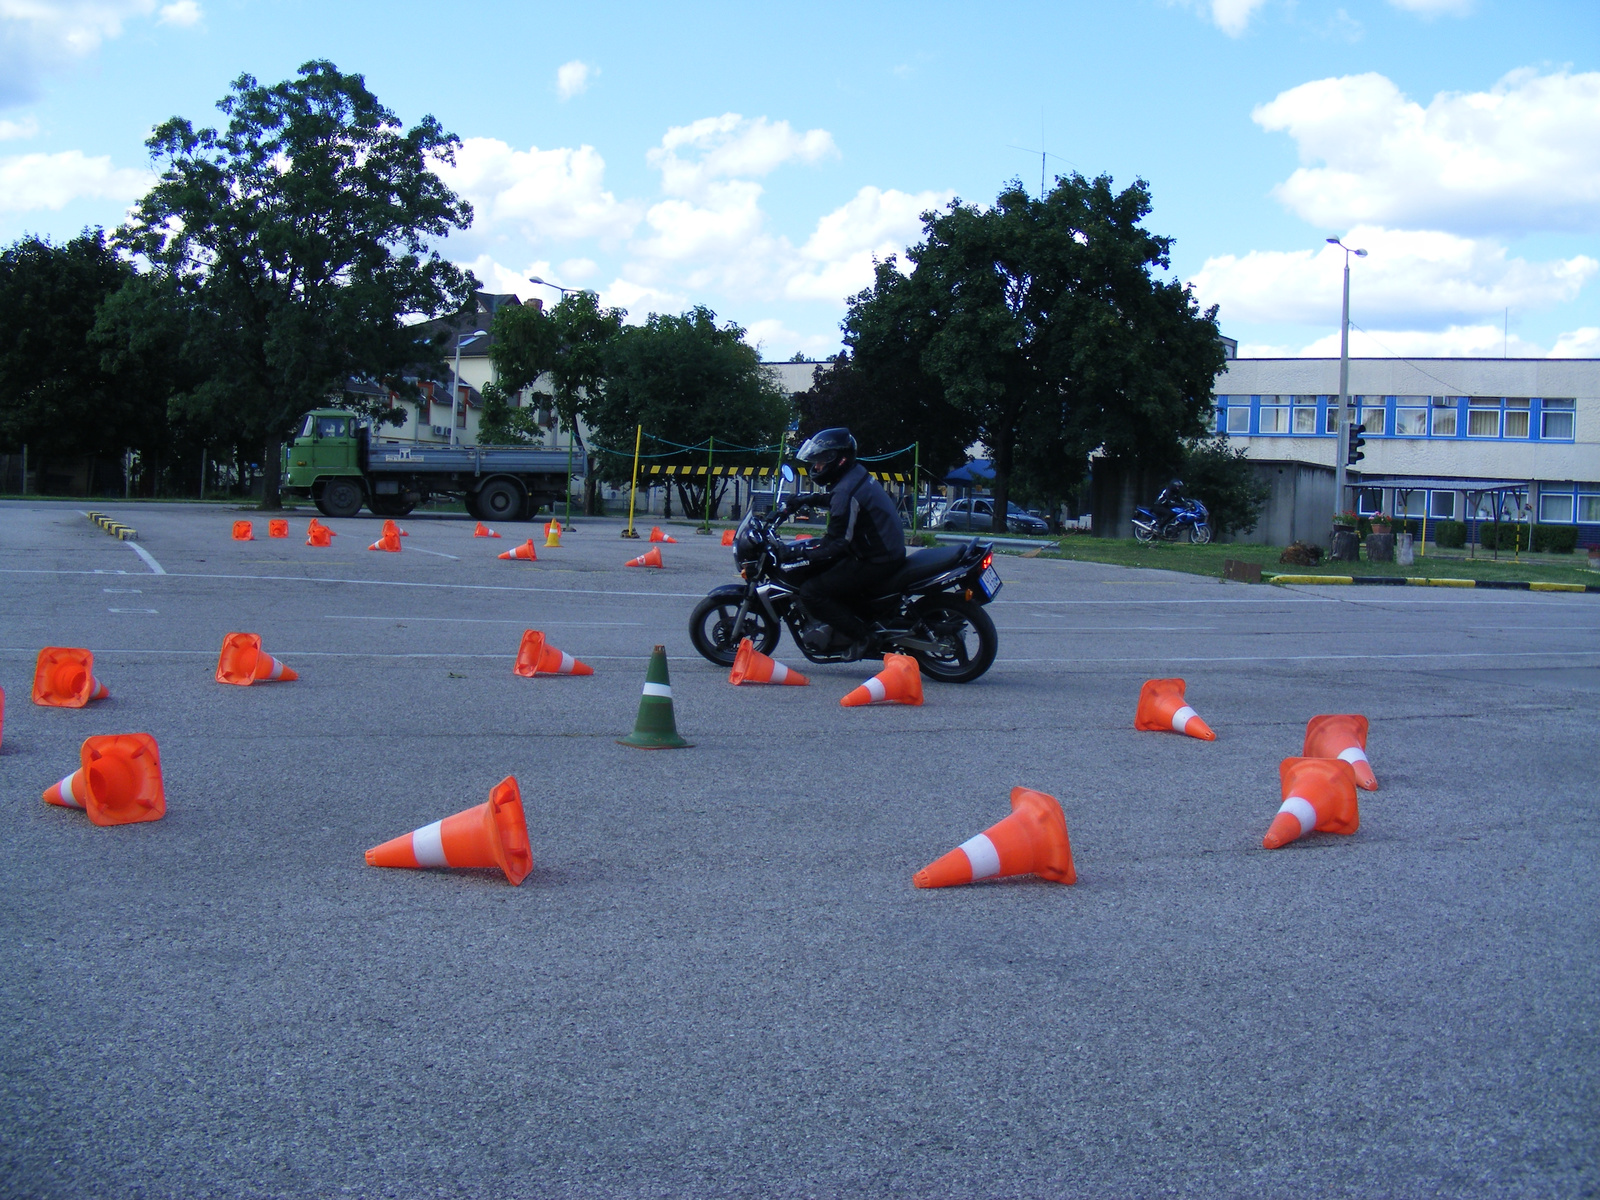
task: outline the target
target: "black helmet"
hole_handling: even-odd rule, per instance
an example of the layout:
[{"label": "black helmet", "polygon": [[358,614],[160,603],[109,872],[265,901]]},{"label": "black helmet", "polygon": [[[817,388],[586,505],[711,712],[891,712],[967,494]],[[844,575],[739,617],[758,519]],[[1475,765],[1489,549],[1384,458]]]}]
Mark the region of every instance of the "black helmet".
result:
[{"label": "black helmet", "polygon": [[805,442],[796,455],[807,468],[811,476],[817,483],[828,486],[835,482],[856,459],[857,442],[847,428],[837,427],[820,431]]},{"label": "black helmet", "polygon": [[1181,493],[1184,488],[1183,480],[1174,478],[1168,485],[1170,491],[1176,493]]}]

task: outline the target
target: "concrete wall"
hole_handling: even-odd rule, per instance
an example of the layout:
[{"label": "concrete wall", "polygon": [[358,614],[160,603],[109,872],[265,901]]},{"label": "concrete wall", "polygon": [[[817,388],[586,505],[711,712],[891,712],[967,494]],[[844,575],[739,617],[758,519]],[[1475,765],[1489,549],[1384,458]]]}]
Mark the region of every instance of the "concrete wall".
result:
[{"label": "concrete wall", "polygon": [[1270,491],[1256,528],[1248,534],[1231,534],[1225,541],[1254,544],[1286,545],[1296,540],[1328,549],[1330,542],[1335,484],[1333,468],[1303,462],[1261,460],[1251,464],[1258,479],[1269,487]]}]

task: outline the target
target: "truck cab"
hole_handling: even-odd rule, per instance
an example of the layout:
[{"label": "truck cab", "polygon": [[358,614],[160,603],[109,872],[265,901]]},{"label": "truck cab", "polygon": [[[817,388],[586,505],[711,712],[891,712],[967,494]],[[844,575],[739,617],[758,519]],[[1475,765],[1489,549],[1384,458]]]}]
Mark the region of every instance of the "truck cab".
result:
[{"label": "truck cab", "polygon": [[350,516],[359,510],[365,498],[364,473],[369,424],[349,410],[325,408],[313,410],[305,414],[293,439],[285,448],[283,488],[286,493],[311,497],[325,516]]}]

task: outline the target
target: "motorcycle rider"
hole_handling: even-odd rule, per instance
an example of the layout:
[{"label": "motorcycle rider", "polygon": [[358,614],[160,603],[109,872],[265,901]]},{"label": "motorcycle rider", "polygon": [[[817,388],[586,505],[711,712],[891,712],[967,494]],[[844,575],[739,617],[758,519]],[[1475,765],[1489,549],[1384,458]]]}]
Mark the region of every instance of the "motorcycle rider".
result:
[{"label": "motorcycle rider", "polygon": [[1156,533],[1161,534],[1165,532],[1175,517],[1177,507],[1184,502],[1183,493],[1184,484],[1181,479],[1174,478],[1159,494],[1152,508],[1152,515],[1157,519]]},{"label": "motorcycle rider", "polygon": [[815,493],[792,502],[796,507],[829,505],[828,523],[821,537],[799,544],[788,552],[787,561],[803,561],[815,569],[797,590],[812,617],[852,640],[850,659],[860,658],[871,644],[869,626],[849,607],[853,600],[867,598],[901,569],[907,556],[900,514],[893,500],[857,460],[857,443],[848,428],[838,427],[820,431],[804,442],[797,455],[815,482],[830,489],[825,495]]}]

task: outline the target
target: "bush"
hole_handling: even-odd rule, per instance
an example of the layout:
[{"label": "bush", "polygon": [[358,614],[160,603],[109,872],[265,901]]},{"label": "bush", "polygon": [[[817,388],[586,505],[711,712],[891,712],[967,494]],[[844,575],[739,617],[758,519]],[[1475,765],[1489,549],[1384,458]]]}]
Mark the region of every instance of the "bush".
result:
[{"label": "bush", "polygon": [[1453,549],[1465,548],[1466,543],[1466,526],[1464,522],[1456,521],[1430,521],[1428,531],[1438,548]]},{"label": "bush", "polygon": [[1243,449],[1231,447],[1225,434],[1206,439],[1200,439],[1186,444],[1180,470],[1187,494],[1199,498],[1207,507],[1214,537],[1218,540],[1231,533],[1248,533],[1255,528],[1270,492],[1268,486],[1257,478]]},{"label": "bush", "polygon": [[1535,551],[1551,553],[1570,554],[1576,552],[1578,528],[1570,525],[1534,525],[1533,547]]}]

